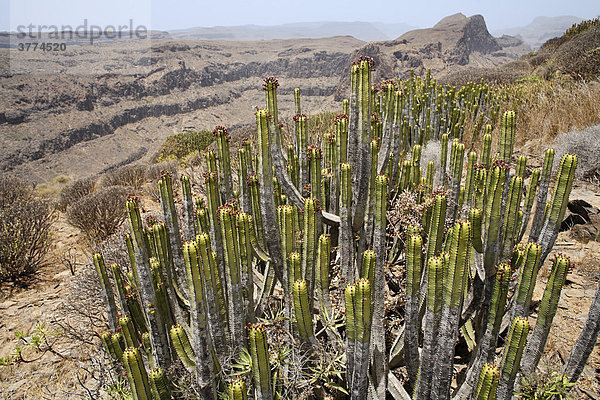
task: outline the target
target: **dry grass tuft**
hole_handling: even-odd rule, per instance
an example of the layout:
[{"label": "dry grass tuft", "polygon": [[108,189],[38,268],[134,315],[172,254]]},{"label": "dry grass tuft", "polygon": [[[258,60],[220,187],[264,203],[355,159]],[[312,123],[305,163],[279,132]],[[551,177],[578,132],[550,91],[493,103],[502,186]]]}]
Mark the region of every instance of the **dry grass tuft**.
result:
[{"label": "dry grass tuft", "polygon": [[515,110],[517,114],[517,146],[533,139],[552,139],[561,133],[577,130],[600,123],[600,82],[575,82],[567,80],[555,79],[548,81],[532,78],[507,89],[511,94],[507,109]]}]

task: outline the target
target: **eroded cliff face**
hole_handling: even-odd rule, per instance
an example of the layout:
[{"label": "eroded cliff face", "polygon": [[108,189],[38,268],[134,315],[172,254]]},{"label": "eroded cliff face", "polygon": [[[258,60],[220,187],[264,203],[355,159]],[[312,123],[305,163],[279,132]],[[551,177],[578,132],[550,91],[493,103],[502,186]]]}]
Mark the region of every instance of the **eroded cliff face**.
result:
[{"label": "eroded cliff face", "polygon": [[[244,42],[158,41],[149,47],[139,43],[123,43],[73,48],[70,52],[48,60],[31,59],[32,66],[43,60],[47,69],[64,73],[40,73],[34,70],[19,74],[7,72],[0,79],[3,96],[0,101],[0,142],[5,151],[0,154],[0,171],[18,169],[23,164],[62,152],[80,143],[94,140],[113,133],[121,127],[142,122],[147,119],[193,114],[198,111],[226,105],[240,98],[246,99],[243,105],[247,122],[252,122],[253,115],[247,102],[252,101],[254,106],[262,104],[261,84],[264,76],[273,75],[284,81],[294,82],[294,87],[282,84],[281,95],[291,94],[295,85],[301,87],[303,96],[328,97],[335,91],[338,79],[343,73],[349,53],[364,43],[349,37],[339,37],[330,39],[257,42]],[[206,129],[212,126],[198,121],[198,126],[187,126],[188,129]],[[161,139],[175,131],[156,132],[158,146]],[[148,129],[161,129],[155,124]]]},{"label": "eroded cliff face", "polygon": [[[480,14],[469,17],[459,13],[444,18],[431,28],[414,30],[406,33],[393,41],[376,42],[370,43],[354,51],[348,60],[347,65],[360,55],[367,55],[375,59],[376,63],[375,82],[395,78],[406,78],[412,68],[417,75],[422,75],[427,69],[431,69],[434,76],[449,69],[454,69],[469,65],[499,65],[510,61],[530,51],[529,47],[517,38],[506,37],[501,40],[494,38],[488,31],[484,19]],[[347,95],[349,88],[348,80],[341,80],[336,91],[336,99],[340,99]]]},{"label": "eroded cliff face", "polygon": [[[7,69],[0,77],[0,145],[4,151],[0,155],[0,171],[12,170],[26,174],[43,169],[39,179],[45,179],[55,173],[80,174],[68,166],[84,159],[70,161],[75,153],[103,152],[87,163],[91,174],[107,166],[94,160],[104,158],[120,163],[136,151],[133,147],[143,145],[151,155],[167,136],[183,129],[210,129],[216,124],[231,125],[253,124],[253,108],[264,104],[262,80],[266,75],[279,77],[282,108],[292,104],[292,88],[300,87],[306,112],[317,112],[348,96],[349,86],[348,72],[351,62],[361,55],[373,57],[377,62],[375,81],[406,77],[411,68],[419,75],[430,67],[434,74],[451,67],[472,64],[476,53],[478,62],[502,63],[515,57],[513,53],[507,56],[506,47],[516,49],[521,43],[504,39],[501,44],[488,33],[483,17],[458,14],[444,18],[432,28],[411,31],[392,41],[365,43],[348,36],[320,39],[276,40],[255,42],[162,40],[149,42],[107,43],[90,46],[72,46],[60,54],[10,52],[0,48],[0,65],[12,65],[9,61],[17,61],[23,70]],[[57,165],[61,165],[61,171],[52,171]],[[99,140],[108,136],[115,136],[110,140]]]}]

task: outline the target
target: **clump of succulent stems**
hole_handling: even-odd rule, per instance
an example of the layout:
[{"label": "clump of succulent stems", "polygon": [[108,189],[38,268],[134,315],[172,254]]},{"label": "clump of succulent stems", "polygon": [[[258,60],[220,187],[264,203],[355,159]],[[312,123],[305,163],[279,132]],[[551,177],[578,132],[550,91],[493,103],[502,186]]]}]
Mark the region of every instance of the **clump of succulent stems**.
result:
[{"label": "clump of succulent stems", "polygon": [[[547,150],[542,169],[528,169],[526,157],[513,158],[517,117],[513,111],[500,112],[504,90],[478,82],[459,88],[440,85],[429,75],[373,85],[374,60],[363,56],[350,66],[351,90],[329,132],[313,144],[301,106],[300,89],[294,89],[294,131],[283,134],[278,112],[277,78],[265,78],[266,108],[256,110],[257,141],[244,141],[235,158],[230,154],[230,135],[224,126],[214,128],[218,152],[207,151],[204,183],[205,197],[195,198],[189,176],[181,177],[181,206],[174,199],[172,176],[165,172],[159,182],[163,220],[144,224],[141,200],[133,196],[126,202],[130,232],[126,237],[130,264],[106,267],[100,253],[93,257],[107,308],[109,331],[101,336],[104,347],[117,364],[124,366],[135,399],[171,399],[174,387],[164,373],[178,359],[193,375],[198,398],[273,399],[288,393],[293,366],[273,357],[275,330],[266,317],[269,299],[278,298],[283,305],[283,328],[290,350],[303,357],[302,374],[318,370],[319,351],[326,347],[338,353],[339,371],[320,377],[313,375],[310,396],[326,394],[355,399],[378,398],[450,399],[510,399],[521,375],[534,373],[547,338],[571,261],[556,254],[533,328],[528,321],[539,270],[551,251],[563,219],[578,160],[575,155],[563,155],[556,176],[552,176],[554,151]],[[565,373],[573,382],[578,377],[598,334],[600,312],[597,294],[584,330],[565,366]],[[388,326],[391,310],[386,305],[387,275],[392,266],[406,270],[403,329],[393,335]],[[423,211],[417,224],[390,228],[389,216],[398,197],[408,190]],[[470,345],[466,373],[455,377],[455,345],[461,339]],[[421,151],[432,140],[441,142],[439,160],[421,167]],[[475,121],[472,136],[482,135],[480,152],[462,142],[466,121]],[[247,372],[228,377],[232,354],[248,361]],[[406,366],[407,381],[398,381],[393,369]],[[503,344],[497,340],[507,328],[509,333]],[[493,132],[498,131],[499,143],[493,143]],[[505,346],[497,360],[497,346]]]}]

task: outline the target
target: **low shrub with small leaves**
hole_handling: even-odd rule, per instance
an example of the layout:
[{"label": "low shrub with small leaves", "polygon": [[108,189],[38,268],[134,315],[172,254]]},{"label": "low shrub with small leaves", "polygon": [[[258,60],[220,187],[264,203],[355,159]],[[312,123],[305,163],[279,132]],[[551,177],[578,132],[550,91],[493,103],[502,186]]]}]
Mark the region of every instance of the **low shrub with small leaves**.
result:
[{"label": "low shrub with small leaves", "polygon": [[32,186],[20,179],[3,174],[0,178],[0,281],[16,281],[25,276],[33,273],[42,266],[46,255],[50,249],[51,229],[54,214],[52,208],[48,202],[37,197],[34,193]]},{"label": "low shrub with small leaves", "polygon": [[57,208],[62,211],[66,211],[69,206],[90,193],[94,192],[96,181],[96,177],[90,177],[77,180],[71,183],[61,190],[58,200],[57,204]]},{"label": "low shrub with small leaves", "polygon": [[138,189],[146,182],[146,167],[142,165],[127,165],[114,170],[108,173],[102,177],[101,182],[102,186],[106,187],[115,186],[129,186]]},{"label": "low shrub with small leaves", "polygon": [[112,186],[104,188],[85,196],[70,206],[67,213],[68,221],[74,226],[79,228],[89,239],[96,240],[104,240],[117,231],[117,230],[126,217],[125,210],[125,203],[129,194],[132,192],[132,188],[124,186]]},{"label": "low shrub with small leaves", "polygon": [[520,399],[529,400],[559,400],[574,399],[570,392],[575,383],[571,383],[565,375],[554,373],[549,373],[547,374],[534,374],[528,377],[522,378],[519,392],[516,396]]},{"label": "low shrub with small leaves", "polygon": [[155,161],[159,162],[171,160],[182,160],[195,151],[203,151],[212,143],[214,139],[211,131],[205,130],[200,130],[202,131],[184,132],[169,136],[162,145],[155,157]]}]

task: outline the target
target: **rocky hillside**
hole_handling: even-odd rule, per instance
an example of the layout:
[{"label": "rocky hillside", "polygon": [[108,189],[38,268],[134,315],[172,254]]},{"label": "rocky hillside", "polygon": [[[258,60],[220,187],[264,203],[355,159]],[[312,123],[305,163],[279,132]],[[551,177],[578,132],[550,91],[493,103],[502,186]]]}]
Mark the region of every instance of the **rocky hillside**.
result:
[{"label": "rocky hillside", "polygon": [[[459,13],[444,18],[431,28],[414,30],[406,33],[395,40],[370,43],[356,50],[349,58],[348,65],[359,55],[367,55],[375,59],[377,79],[382,80],[397,77],[406,77],[412,68],[418,76],[424,74],[427,69],[431,69],[434,76],[447,72],[448,70],[459,71],[465,66],[486,67],[500,65],[509,62],[530,51],[529,47],[519,39],[507,36],[495,39],[488,31],[484,19],[480,14],[469,17]],[[342,80],[336,92],[336,98],[341,100],[347,91],[349,82]]]},{"label": "rocky hillside", "polygon": [[349,64],[361,54],[377,59],[377,79],[405,77],[412,68],[419,74],[430,68],[436,73],[469,65],[497,65],[508,61],[528,50],[518,39],[494,39],[487,30],[483,17],[457,14],[442,20],[432,28],[411,31],[392,41],[366,43],[348,36],[319,39],[274,40],[251,42],[180,40],[161,40],[95,44],[91,46],[69,46],[65,52],[19,52],[13,49],[0,49],[0,86],[3,94],[0,103],[0,171],[13,171],[39,182],[46,181],[62,173],[74,178],[96,174],[112,166],[150,158],[168,135],[186,130],[209,129],[218,124],[234,127],[253,123],[253,108],[264,103],[261,81],[265,76],[274,75],[280,79],[281,115],[292,116],[291,101],[286,101],[294,87],[300,87],[303,97],[303,110],[309,113],[334,108],[334,101],[347,96]]},{"label": "rocky hillside", "polygon": [[524,26],[504,29],[493,32],[496,35],[509,35],[518,37],[521,39],[535,50],[539,49],[543,43],[552,38],[559,37],[571,26],[582,21],[581,17],[571,16],[562,16],[550,17],[541,16],[534,18],[532,22]]}]

